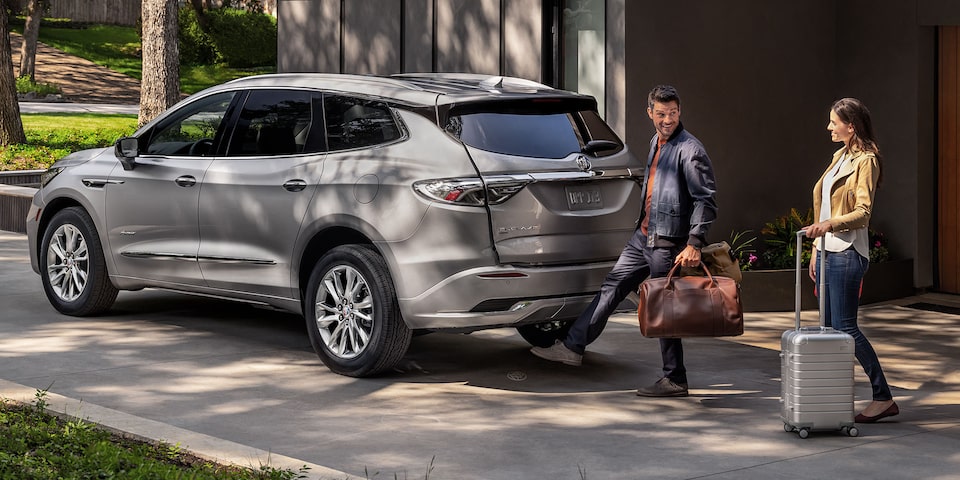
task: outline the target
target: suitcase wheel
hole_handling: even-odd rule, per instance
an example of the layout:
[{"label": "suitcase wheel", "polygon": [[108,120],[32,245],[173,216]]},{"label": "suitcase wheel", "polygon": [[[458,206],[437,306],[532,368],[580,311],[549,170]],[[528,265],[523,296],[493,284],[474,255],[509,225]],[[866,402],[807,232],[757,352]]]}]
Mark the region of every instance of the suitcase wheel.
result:
[{"label": "suitcase wheel", "polygon": [[843,427],[842,429],[843,433],[844,433],[851,437],[855,437],[859,436],[859,432],[860,433],[858,428],[854,426],[850,427]]},{"label": "suitcase wheel", "polygon": [[804,439],[808,438],[809,434],[809,429],[805,428],[802,428],[797,431],[799,438]]},{"label": "suitcase wheel", "polygon": [[791,432],[795,429],[792,426],[786,423],[785,422],[783,427],[785,432]]}]

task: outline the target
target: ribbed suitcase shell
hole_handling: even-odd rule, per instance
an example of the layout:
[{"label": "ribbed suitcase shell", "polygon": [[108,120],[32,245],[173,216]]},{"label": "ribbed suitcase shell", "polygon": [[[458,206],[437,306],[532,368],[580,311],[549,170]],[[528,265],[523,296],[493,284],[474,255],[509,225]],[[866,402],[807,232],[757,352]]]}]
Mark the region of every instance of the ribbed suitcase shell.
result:
[{"label": "ribbed suitcase shell", "polygon": [[[801,438],[806,438],[810,431],[825,430],[840,430],[852,437],[860,433],[854,425],[854,379],[853,374],[855,345],[852,336],[823,325],[823,318],[821,314],[821,327],[800,327],[800,270],[801,232],[797,233],[797,279],[796,328],[783,332],[781,339],[781,417],[786,432],[796,431]],[[821,263],[826,255],[821,255]],[[824,291],[822,283],[819,290]]]}]

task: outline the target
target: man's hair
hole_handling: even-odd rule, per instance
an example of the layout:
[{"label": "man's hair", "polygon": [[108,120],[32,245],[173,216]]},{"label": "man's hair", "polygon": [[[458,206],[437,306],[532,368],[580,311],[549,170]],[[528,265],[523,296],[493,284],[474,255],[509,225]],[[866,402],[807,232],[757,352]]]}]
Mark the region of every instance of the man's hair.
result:
[{"label": "man's hair", "polygon": [[662,103],[668,103],[672,101],[676,102],[678,107],[680,106],[680,98],[675,88],[669,85],[658,85],[651,90],[648,95],[648,108],[652,110],[655,102]]}]

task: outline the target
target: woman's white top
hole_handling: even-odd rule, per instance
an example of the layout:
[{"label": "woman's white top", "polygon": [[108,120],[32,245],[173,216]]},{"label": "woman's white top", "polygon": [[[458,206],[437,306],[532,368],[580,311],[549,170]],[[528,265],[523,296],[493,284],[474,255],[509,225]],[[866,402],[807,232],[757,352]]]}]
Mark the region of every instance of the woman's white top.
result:
[{"label": "woman's white top", "polygon": [[[869,235],[867,226],[842,232],[827,232],[824,237],[824,250],[832,252],[841,252],[852,246],[862,256],[869,259]],[[849,161],[849,155],[845,154],[837,163],[836,166],[826,173],[822,184],[823,188],[819,221],[828,220],[831,216],[831,191],[835,177],[841,165]]]}]

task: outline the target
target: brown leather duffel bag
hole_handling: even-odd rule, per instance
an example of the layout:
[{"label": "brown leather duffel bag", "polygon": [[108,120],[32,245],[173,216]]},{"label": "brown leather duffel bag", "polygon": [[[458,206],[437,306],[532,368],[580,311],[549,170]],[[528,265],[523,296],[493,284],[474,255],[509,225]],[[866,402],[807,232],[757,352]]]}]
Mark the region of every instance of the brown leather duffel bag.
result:
[{"label": "brown leather duffel bag", "polygon": [[691,276],[675,277],[679,264],[671,269],[667,277],[649,278],[641,284],[639,290],[640,302],[638,313],[641,332],[645,337],[661,338],[738,336],[743,334],[743,316],[738,282],[728,277],[713,276],[702,261],[700,266],[707,276]]}]

